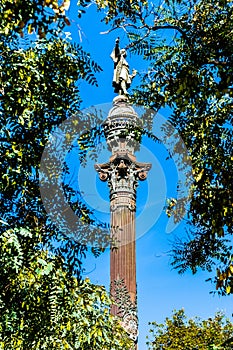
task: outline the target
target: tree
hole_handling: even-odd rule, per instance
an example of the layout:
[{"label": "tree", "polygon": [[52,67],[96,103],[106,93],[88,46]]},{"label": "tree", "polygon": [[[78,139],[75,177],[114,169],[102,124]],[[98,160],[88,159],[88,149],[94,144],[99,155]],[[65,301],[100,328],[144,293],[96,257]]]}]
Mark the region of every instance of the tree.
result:
[{"label": "tree", "polygon": [[172,318],[166,318],[165,323],[160,324],[153,322],[149,325],[153,326],[150,330],[150,339],[147,344],[150,350],[172,349],[189,350],[187,349],[220,350],[232,349],[232,338],[233,324],[220,313],[215,315],[215,317],[207,320],[202,320],[199,318],[187,319],[184,310],[173,311]]},{"label": "tree", "polygon": [[30,0],[26,2],[21,0],[17,1],[11,0],[3,0],[0,5],[1,20],[0,35],[7,36],[14,36],[18,33],[22,38],[27,31],[31,35],[34,31],[42,38],[45,37],[47,33],[54,33],[58,29],[62,29],[65,25],[69,25],[69,21],[66,15],[66,11],[70,5],[70,0],[66,0],[61,2],[57,0],[40,0],[34,1]]},{"label": "tree", "polygon": [[[103,287],[91,285],[90,281],[81,279],[82,263],[87,247],[67,236],[52,224],[43,205],[39,189],[39,170],[42,153],[51,133],[56,127],[76,113],[77,120],[84,129],[88,122],[87,117],[78,113],[80,102],[78,81],[82,79],[92,84],[98,85],[94,74],[102,70],[79,45],[70,43],[62,31],[63,24],[68,22],[64,10],[65,4],[60,5],[55,1],[35,1],[31,2],[11,1],[3,1],[0,6],[1,66],[0,79],[1,163],[0,167],[2,176],[1,188],[0,231],[0,281],[0,349],[11,349],[110,349],[130,348],[131,344],[127,336],[116,319],[111,316],[109,311],[111,301]],[[83,206],[79,216],[84,219],[88,216]],[[50,193],[51,200],[55,200],[54,193]],[[36,35],[28,36],[33,30]]]},{"label": "tree", "polygon": [[[43,239],[43,244],[49,244],[53,237],[61,243],[56,250],[57,254],[67,254],[69,241],[63,234],[59,234],[54,226],[49,221],[42,202],[39,189],[39,169],[42,152],[50,134],[56,126],[78,110],[80,102],[79,92],[77,86],[77,81],[82,78],[96,85],[92,71],[99,71],[100,67],[95,63],[91,61],[89,55],[82,50],[78,45],[72,45],[66,40],[53,38],[49,40],[41,39],[29,47],[12,49],[6,42],[2,52],[1,69],[2,67],[1,82],[2,98],[0,107],[1,133],[1,172],[3,176],[3,180],[0,186],[1,190],[1,214],[2,222],[1,233],[10,227],[39,228],[44,232]],[[85,248],[74,242],[73,249],[74,268],[80,269],[78,255],[84,253]],[[65,245],[63,253],[61,245]]]},{"label": "tree", "polygon": [[22,228],[13,230],[8,230],[0,237],[0,267],[1,271],[0,288],[0,349],[4,350],[13,349],[85,349],[130,349],[132,344],[120,324],[110,313],[111,301],[104,287],[92,285],[88,279],[81,281],[71,275],[62,265],[59,257],[51,254],[48,250],[41,249],[39,245],[35,247],[32,240],[33,235],[41,236],[40,232],[30,231]]},{"label": "tree", "polygon": [[[174,259],[172,264],[182,272],[189,268],[195,273],[198,267],[209,270],[217,269],[216,286],[223,293],[232,293],[233,280],[232,251],[231,241],[232,229],[232,200],[233,196],[232,187],[232,109],[233,97],[232,92],[233,76],[232,67],[233,53],[232,49],[233,29],[232,19],[233,13],[232,1],[224,0],[167,0],[149,8],[145,6],[139,10],[136,16],[136,22],[125,18],[119,21],[115,28],[123,28],[128,34],[130,42],[128,46],[133,52],[143,56],[145,60],[149,60],[149,67],[147,73],[141,75],[141,83],[135,91],[132,101],[156,109],[167,106],[172,110],[169,120],[179,132],[188,149],[192,165],[192,173],[193,181],[190,193],[190,203],[188,209],[188,219],[190,224],[187,228],[188,233],[186,241],[181,240],[176,243],[173,250]],[[175,221],[179,219],[184,210],[185,201],[181,198],[172,209]],[[180,152],[180,163],[185,165],[187,160],[177,144],[177,152]],[[167,136],[171,130],[167,125]]]}]

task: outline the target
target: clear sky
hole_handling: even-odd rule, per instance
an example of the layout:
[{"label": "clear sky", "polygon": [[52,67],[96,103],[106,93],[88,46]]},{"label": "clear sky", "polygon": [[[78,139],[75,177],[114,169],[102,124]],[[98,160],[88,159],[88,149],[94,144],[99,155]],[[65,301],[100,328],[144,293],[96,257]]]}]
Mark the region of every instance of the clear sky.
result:
[{"label": "clear sky", "polygon": [[[139,237],[136,242],[137,248],[137,274],[138,296],[139,330],[139,350],[146,350],[145,338],[148,333],[148,321],[154,321],[161,322],[176,309],[184,308],[188,317],[200,316],[202,318],[212,317],[217,311],[222,310],[230,317],[233,310],[231,297],[223,297],[213,296],[209,291],[214,290],[214,285],[204,281],[211,276],[207,273],[200,271],[193,276],[190,271],[181,276],[169,265],[170,260],[168,252],[171,248],[171,241],[177,235],[183,235],[185,222],[181,223],[177,228],[170,233],[166,233],[168,223],[168,219],[163,210],[166,197],[176,197],[177,173],[177,167],[174,160],[166,160],[168,153],[165,145],[159,145],[145,139],[141,150],[137,155],[138,161],[147,161],[152,163],[152,169],[148,176],[148,181],[139,185],[137,196],[137,233]],[[75,1],[71,1],[72,5],[68,13],[72,20],[72,25],[66,29],[72,32],[72,38],[77,42],[82,41],[83,46],[104,69],[102,73],[98,74],[99,88],[92,87],[85,83],[80,83],[80,87],[83,109],[93,105],[104,105],[109,104],[109,109],[115,95],[111,86],[113,70],[113,64],[110,56],[116,37],[120,36],[123,48],[127,38],[123,32],[112,32],[106,36],[99,33],[108,29],[101,21],[101,14],[96,14],[94,6],[90,6],[87,10],[88,15],[84,15],[82,20],[77,20]],[[100,182],[94,170],[94,161],[88,160],[87,168],[81,168],[77,163],[78,185],[84,192],[88,205],[96,210],[97,216],[109,220],[108,193],[107,184]],[[104,284],[108,289],[109,285],[109,250],[107,250],[97,259],[90,255],[84,263],[86,274],[93,283]],[[128,55],[127,59],[131,67],[141,71],[147,68],[140,58]],[[106,162],[109,156],[108,152],[103,152],[100,156],[98,162]],[[169,114],[168,110],[160,111],[160,117],[165,118]],[[136,77],[133,85],[137,84]]]}]

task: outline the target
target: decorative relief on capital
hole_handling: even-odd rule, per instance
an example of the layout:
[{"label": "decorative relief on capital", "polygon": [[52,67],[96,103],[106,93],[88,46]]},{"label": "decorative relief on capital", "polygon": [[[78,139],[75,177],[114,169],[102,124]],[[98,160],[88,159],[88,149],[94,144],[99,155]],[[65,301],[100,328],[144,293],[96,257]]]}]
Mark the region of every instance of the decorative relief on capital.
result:
[{"label": "decorative relief on capital", "polygon": [[131,210],[135,211],[136,207],[135,200],[136,202],[136,188],[138,185],[138,180],[143,181],[147,178],[147,174],[151,167],[151,164],[147,163],[141,163],[134,161],[127,155],[119,155],[107,163],[101,164],[96,164],[95,167],[96,171],[99,173],[99,177],[101,181],[108,181],[110,189],[111,210],[115,210],[120,207],[127,206]]}]

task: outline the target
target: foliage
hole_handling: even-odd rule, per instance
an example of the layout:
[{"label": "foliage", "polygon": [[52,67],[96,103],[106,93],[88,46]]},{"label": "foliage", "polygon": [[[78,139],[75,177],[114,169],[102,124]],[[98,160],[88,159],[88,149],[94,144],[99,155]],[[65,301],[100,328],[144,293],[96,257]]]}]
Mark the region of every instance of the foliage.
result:
[{"label": "foliage", "polygon": [[[1,226],[1,233],[8,228],[21,227],[39,228],[44,233],[43,238],[52,250],[52,238],[60,241],[60,245],[55,247],[55,251],[59,254],[65,255],[69,249],[70,241],[67,239],[52,226],[46,215],[41,199],[39,188],[39,169],[42,152],[50,133],[70,114],[74,113],[78,110],[80,102],[79,91],[77,85],[78,79],[84,79],[93,84],[97,84],[93,72],[100,71],[100,67],[90,59],[89,55],[82,50],[80,46],[71,44],[63,39],[41,39],[30,46],[23,49],[16,46],[14,50],[5,43],[2,49],[1,72],[1,86],[2,96],[0,108],[1,134],[1,165],[2,181],[0,186],[1,192],[1,219],[8,224]],[[86,250],[75,243],[73,244],[74,266],[76,272],[81,268],[76,256]]]},{"label": "foliage", "polygon": [[172,349],[183,350],[187,349],[218,350],[223,350],[232,349],[232,343],[233,339],[232,336],[233,326],[228,319],[225,319],[224,315],[220,313],[216,314],[214,318],[210,318],[207,320],[200,320],[199,318],[187,319],[184,310],[174,311],[172,318],[166,318],[165,323],[161,324],[154,322],[150,324],[152,327],[150,331],[151,334],[150,339],[147,344],[150,350]]},{"label": "foliage", "polygon": [[[211,270],[218,263],[218,271],[216,286],[221,289],[223,293],[233,293],[232,263],[233,257],[231,252],[232,218],[233,211],[232,200],[233,196],[232,187],[233,178],[232,167],[232,139],[233,73],[232,68],[233,64],[233,9],[232,2],[228,0],[215,0],[185,1],[169,0],[151,8],[150,16],[144,12],[138,14],[137,29],[132,30],[131,22],[124,23],[124,29],[128,31],[131,50],[149,60],[150,65],[147,74],[141,74],[141,84],[135,92],[133,101],[157,109],[163,106],[170,106],[172,114],[169,120],[179,132],[189,152],[193,168],[193,181],[190,194],[189,220],[191,225],[189,229],[188,239],[185,243],[181,241],[174,249],[174,265],[183,273],[189,266],[195,274],[197,266]],[[183,205],[177,201],[177,205],[172,210],[176,220]],[[186,155],[177,147],[180,154],[180,163],[186,165]],[[166,131],[169,137],[169,125]]]},{"label": "foliage", "polygon": [[[134,23],[137,21],[137,14],[148,8],[148,0],[129,0],[125,1],[121,0],[96,0],[94,1],[99,11],[104,10],[104,16],[103,20],[104,20],[106,24],[111,23],[111,25],[119,27],[123,23],[124,23],[126,19],[130,18]],[[78,0],[78,4],[80,7],[79,14],[85,13],[85,9],[90,5],[90,0]]]},{"label": "foliage", "polygon": [[0,6],[0,35],[7,35],[11,36],[18,32],[23,38],[25,31],[30,34],[34,32],[38,34],[40,38],[45,37],[48,32],[54,32],[55,30],[62,29],[66,25],[70,24],[68,19],[66,16],[66,10],[68,10],[70,4],[70,0],[61,1],[55,0],[30,0],[26,1],[20,0],[2,0]]},{"label": "foliage", "polygon": [[111,300],[103,287],[92,285],[89,280],[79,281],[68,273],[62,266],[60,259],[37,245],[37,251],[31,243],[32,235],[42,236],[39,232],[31,231],[24,229],[9,229],[0,237],[0,267],[1,271],[0,290],[0,349],[65,349],[129,349],[131,345],[128,336],[122,329],[117,320],[110,315]]},{"label": "foliage", "polygon": [[[128,349],[131,345],[128,338],[117,321],[109,313],[111,301],[103,287],[92,285],[89,280],[81,281],[82,259],[85,255],[87,247],[71,239],[53,225],[46,212],[41,198],[39,186],[39,172],[42,153],[49,140],[49,136],[56,127],[76,113],[80,128],[86,124],[85,116],[77,113],[81,101],[78,86],[79,80],[86,80],[89,84],[98,85],[94,74],[102,70],[80,46],[69,42],[60,30],[67,21],[63,12],[65,4],[55,1],[34,1],[30,2],[14,1],[1,1],[0,48],[1,52],[0,91],[1,156],[0,169],[2,176],[0,200],[1,200],[0,219],[1,224],[0,236],[0,349],[118,349],[124,348]],[[86,218],[87,214],[82,206],[80,216]],[[39,35],[30,37],[26,33],[30,33],[34,30]],[[54,193],[49,193],[51,201],[55,201]],[[68,131],[67,138],[71,137]]]}]

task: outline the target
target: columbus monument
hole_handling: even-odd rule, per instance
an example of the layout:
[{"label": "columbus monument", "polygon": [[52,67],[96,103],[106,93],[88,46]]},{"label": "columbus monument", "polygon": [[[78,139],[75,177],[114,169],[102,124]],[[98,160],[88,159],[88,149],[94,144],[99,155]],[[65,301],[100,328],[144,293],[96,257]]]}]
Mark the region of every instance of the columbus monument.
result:
[{"label": "columbus monument", "polygon": [[107,181],[110,191],[111,235],[110,270],[111,294],[116,304],[112,306],[111,313],[120,318],[124,328],[135,343],[135,350],[137,346],[138,328],[137,304],[136,269],[136,228],[135,224],[136,200],[136,189],[138,185],[138,181],[143,181],[147,178],[147,174],[151,167],[151,163],[141,163],[136,160],[135,151],[139,150],[142,131],[142,122],[129,102],[127,90],[136,74],[135,70],[130,74],[129,66],[126,60],[126,50],[119,47],[119,37],[116,41],[111,57],[114,63],[114,67],[113,82],[114,92],[118,94],[113,100],[113,108],[109,111],[108,116],[103,125],[108,148],[111,152],[110,158],[107,163],[100,164],[96,164],[95,168],[99,175],[100,181]]}]

